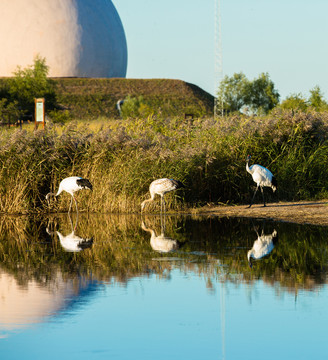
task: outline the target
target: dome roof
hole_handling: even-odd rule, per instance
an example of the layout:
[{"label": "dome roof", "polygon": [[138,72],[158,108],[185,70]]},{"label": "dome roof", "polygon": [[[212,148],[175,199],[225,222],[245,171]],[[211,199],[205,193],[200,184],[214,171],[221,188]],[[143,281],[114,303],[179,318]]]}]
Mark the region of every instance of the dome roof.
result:
[{"label": "dome roof", "polygon": [[114,6],[110,0],[28,0],[2,0],[2,10],[0,16],[0,33],[7,35],[0,38],[1,55],[0,60],[0,76],[12,76],[18,65],[24,68],[32,64],[37,54],[46,59],[46,63],[49,67],[49,76],[56,77],[125,77],[127,66],[127,48],[124,30],[119,16]]}]

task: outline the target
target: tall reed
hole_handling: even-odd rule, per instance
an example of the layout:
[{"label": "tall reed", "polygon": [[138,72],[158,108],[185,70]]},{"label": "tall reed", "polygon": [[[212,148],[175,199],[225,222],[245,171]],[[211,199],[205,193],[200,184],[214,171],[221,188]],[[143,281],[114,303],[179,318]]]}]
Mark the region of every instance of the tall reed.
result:
[{"label": "tall reed", "polygon": [[[48,192],[56,190],[61,179],[73,175],[86,177],[93,183],[94,189],[93,193],[85,191],[77,194],[79,209],[95,212],[139,212],[141,203],[147,195],[149,185],[152,180],[163,177],[176,178],[185,183],[187,188],[166,196],[168,211],[210,203],[247,203],[252,192],[253,181],[245,169],[245,157],[251,153],[253,161],[269,168],[278,179],[278,195],[269,195],[276,200],[320,199],[327,196],[328,177],[327,142],[328,113],[278,111],[266,117],[233,116],[216,119],[196,119],[192,123],[179,118],[165,119],[150,116],[145,119],[131,119],[97,127],[86,123],[72,122],[62,127],[48,126],[45,130],[31,131],[21,130],[11,131],[3,130],[0,134],[0,212],[11,213],[22,213],[52,211],[67,211],[70,196],[63,193],[49,209],[44,197]],[[148,211],[159,211],[158,201],[149,206]]]}]

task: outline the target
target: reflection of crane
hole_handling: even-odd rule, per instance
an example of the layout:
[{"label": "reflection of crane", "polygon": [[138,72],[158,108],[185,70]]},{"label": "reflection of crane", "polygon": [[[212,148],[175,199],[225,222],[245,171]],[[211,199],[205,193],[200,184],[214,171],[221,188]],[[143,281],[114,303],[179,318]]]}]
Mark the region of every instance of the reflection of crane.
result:
[{"label": "reflection of crane", "polygon": [[167,193],[178,189],[184,187],[184,185],[178,180],[171,179],[165,178],[161,178],[163,179],[158,179],[153,181],[149,186],[150,198],[142,202],[141,206],[141,210],[142,212],[147,202],[154,201],[155,195],[157,194],[162,197],[161,198],[161,211],[162,213],[162,208],[164,204],[164,213],[165,211],[165,202],[164,195]]},{"label": "reflection of crane", "polygon": [[61,244],[65,251],[70,252],[78,252],[87,248],[91,247],[93,243],[93,238],[82,238],[76,235],[74,231],[71,233],[65,236],[58,231],[56,231],[57,234],[59,238]]},{"label": "reflection of crane", "polygon": [[60,232],[58,231],[51,231],[49,227],[49,223],[46,230],[49,235],[54,235],[52,234],[56,233],[60,241],[62,247],[68,252],[78,252],[87,248],[91,247],[93,243],[93,237],[89,238],[83,238],[75,234],[76,228],[77,228],[78,216],[76,219],[75,225],[73,229],[73,224],[70,215],[68,215],[69,217],[70,222],[72,230],[73,231],[69,234],[65,236]]},{"label": "reflection of crane", "polygon": [[262,232],[261,237],[258,233],[255,228],[258,238],[254,242],[252,249],[248,251],[247,256],[248,262],[250,267],[252,267],[252,258],[256,260],[260,259],[267,255],[271,253],[278,239],[278,235],[276,230],[274,230],[271,234],[267,235],[264,235],[264,231],[262,229]]},{"label": "reflection of crane", "polygon": [[156,232],[151,228],[146,227],[144,222],[142,221],[141,225],[142,229],[150,233],[151,235],[150,244],[153,250],[163,253],[168,253],[178,249],[179,247],[179,242],[176,240],[165,236],[163,228],[161,230],[161,234],[157,236]]},{"label": "reflection of crane", "polygon": [[253,165],[249,167],[249,161],[251,157],[252,156],[248,155],[246,161],[246,170],[251,174],[254,181],[257,185],[257,186],[250,204],[249,207],[251,207],[253,203],[256,193],[259,187],[260,187],[263,199],[264,206],[266,206],[265,201],[263,189],[264,186],[273,188],[272,189],[274,193],[275,192],[277,187],[277,182],[275,178],[271,172],[266,168],[260,165],[256,164]]},{"label": "reflection of crane", "polygon": [[78,213],[78,209],[76,200],[74,197],[74,193],[82,189],[88,189],[92,190],[92,185],[89,180],[80,177],[72,176],[73,177],[68,177],[62,180],[59,185],[59,188],[56,194],[55,193],[49,192],[46,196],[49,205],[49,198],[51,195],[56,197],[63,191],[65,191],[70,194],[72,198],[71,199],[70,206],[68,212],[70,212],[73,200],[74,200],[76,207]]}]

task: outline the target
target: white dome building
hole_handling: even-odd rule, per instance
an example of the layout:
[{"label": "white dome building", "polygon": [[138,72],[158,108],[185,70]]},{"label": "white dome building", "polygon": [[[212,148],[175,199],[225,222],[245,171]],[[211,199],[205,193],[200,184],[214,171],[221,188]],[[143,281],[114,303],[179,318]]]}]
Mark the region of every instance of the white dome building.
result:
[{"label": "white dome building", "polygon": [[23,68],[33,64],[34,58],[38,55],[46,59],[46,63],[49,67],[49,77],[125,77],[127,68],[127,45],[124,30],[119,16],[111,0],[1,0],[0,9],[0,47],[1,51],[0,64],[0,76],[12,76],[18,65]]}]

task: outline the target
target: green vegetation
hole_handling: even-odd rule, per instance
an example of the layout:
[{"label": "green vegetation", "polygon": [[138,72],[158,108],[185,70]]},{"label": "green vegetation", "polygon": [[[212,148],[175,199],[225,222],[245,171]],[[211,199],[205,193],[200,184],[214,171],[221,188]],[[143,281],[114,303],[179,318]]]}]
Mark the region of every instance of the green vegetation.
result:
[{"label": "green vegetation", "polygon": [[[95,129],[94,124],[71,122],[64,126],[54,125],[40,131],[14,130],[2,131],[0,135],[0,212],[21,213],[49,211],[44,196],[51,190],[56,190],[61,179],[71,175],[85,176],[94,184],[94,193],[84,191],[79,194],[79,209],[94,212],[139,212],[141,203],[147,195],[149,185],[152,180],[163,177],[177,178],[186,184],[186,188],[173,194],[167,194],[168,209],[182,209],[186,206],[197,207],[207,203],[248,203],[254,183],[245,169],[246,154],[252,154],[253,161],[268,167],[275,175],[278,181],[278,192],[274,194],[267,189],[268,200],[284,200],[317,199],[327,197],[328,179],[328,131],[328,113],[312,112],[305,113],[279,109],[265,117],[238,115],[217,119],[209,118],[185,122],[180,118],[164,119],[153,116],[143,119],[117,120]],[[51,206],[51,211],[66,211],[69,201],[69,195],[62,194]],[[158,209],[158,201],[146,210]]]},{"label": "green vegetation", "polygon": [[267,73],[260,74],[258,78],[251,81],[247,79],[245,75],[242,73],[235,73],[232,77],[226,76],[224,78],[221,82],[218,91],[217,98],[218,104],[222,104],[221,110],[225,113],[239,112],[240,111],[254,113],[261,115],[266,114],[279,104],[279,93],[275,88]]},{"label": "green vegetation", "polygon": [[260,74],[259,77],[251,81],[241,72],[234,74],[230,77],[226,75],[220,84],[217,95],[218,113],[230,114],[236,112],[241,112],[247,114],[265,115],[278,108],[304,112],[313,110],[318,111],[328,111],[328,105],[319,86],[316,86],[310,90],[310,95],[307,100],[302,94],[294,94],[290,95],[279,104],[280,95],[276,89],[274,84],[267,73]]},{"label": "green vegetation", "polygon": [[63,109],[67,109],[73,118],[80,119],[96,119],[100,117],[114,118],[119,119],[120,115],[116,106],[118,100],[123,100],[134,104],[131,108],[131,112],[125,111],[124,116],[126,117],[147,116],[151,114],[162,117],[166,117],[179,116],[184,117],[185,114],[191,114],[195,117],[209,116],[213,115],[214,97],[196,86],[179,80],[163,79],[125,79],[121,78],[103,79],[71,78],[55,78],[56,92],[59,105]]},{"label": "green vegetation", "polygon": [[1,82],[0,89],[0,122],[4,124],[14,124],[26,114],[34,114],[35,98],[44,97],[46,101],[48,111],[55,109],[57,103],[55,89],[55,85],[53,81],[47,77],[49,69],[44,58],[36,56],[34,60],[34,64],[24,69],[18,68],[14,73],[14,77],[5,79]]},{"label": "green vegetation", "polygon": [[9,98],[18,102],[20,108],[29,113],[34,113],[34,98],[44,97],[47,104],[48,109],[53,109],[56,104],[55,86],[53,81],[47,77],[49,69],[46,63],[46,59],[39,56],[36,56],[34,60],[34,64],[24,69],[18,68],[14,73],[14,77],[9,79],[8,88]]},{"label": "green vegetation", "polygon": [[301,111],[305,112],[309,110],[322,111],[328,111],[328,104],[324,98],[320,88],[316,86],[310,91],[310,95],[307,100],[302,94],[295,94],[289,96],[278,106],[283,109],[287,109]]},{"label": "green vegetation", "polygon": [[189,113],[194,117],[209,116],[213,113],[214,97],[196,86],[179,80],[161,79],[152,79],[148,80],[115,78],[111,79],[65,78],[47,78],[49,69],[44,58],[36,56],[33,64],[24,69],[18,67],[11,78],[0,78],[0,118],[0,122],[13,124],[25,114],[31,116],[34,112],[34,98],[45,97],[46,112],[53,122],[64,123],[74,118],[90,120],[102,117],[119,119],[120,115],[116,105],[118,100],[123,100],[128,105],[124,105],[123,117],[138,117],[152,114],[165,117],[172,116],[184,116]]},{"label": "green vegetation", "polygon": [[[253,183],[245,168],[246,155],[251,154],[254,161],[270,168],[278,180],[278,194],[270,194],[268,200],[284,200],[317,199],[327,197],[328,179],[327,153],[328,141],[327,131],[328,119],[327,105],[318,86],[313,89],[308,100],[296,96],[277,106],[279,96],[267,74],[262,74],[252,82],[241,73],[225,79],[221,85],[222,94],[227,91],[231,99],[224,109],[230,112],[229,116],[213,118],[205,115],[211,113],[213,104],[211,96],[195,86],[176,80],[80,79],[48,79],[45,60],[37,57],[33,66],[24,70],[18,69],[14,78],[4,80],[0,93],[3,97],[0,103],[0,115],[8,122],[33,106],[34,96],[45,96],[52,109],[48,109],[49,120],[45,130],[33,132],[26,130],[5,130],[0,133],[0,213],[22,213],[67,210],[68,197],[64,195],[48,209],[44,196],[51,190],[55,190],[62,178],[72,175],[84,176],[92,182],[95,190],[92,194],[86,192],[79,194],[81,209],[97,212],[138,212],[152,180],[162,177],[176,178],[185,183],[187,188],[167,196],[168,208],[181,210],[187,207],[198,207],[208,203],[248,203]],[[120,120],[116,104],[119,99],[124,99]],[[249,116],[236,111],[246,106],[250,107]],[[152,212],[158,205],[154,202],[148,209]],[[72,116],[83,120],[70,122]],[[194,115],[193,119],[185,119],[186,114]],[[102,113],[102,122],[95,120]]]}]

